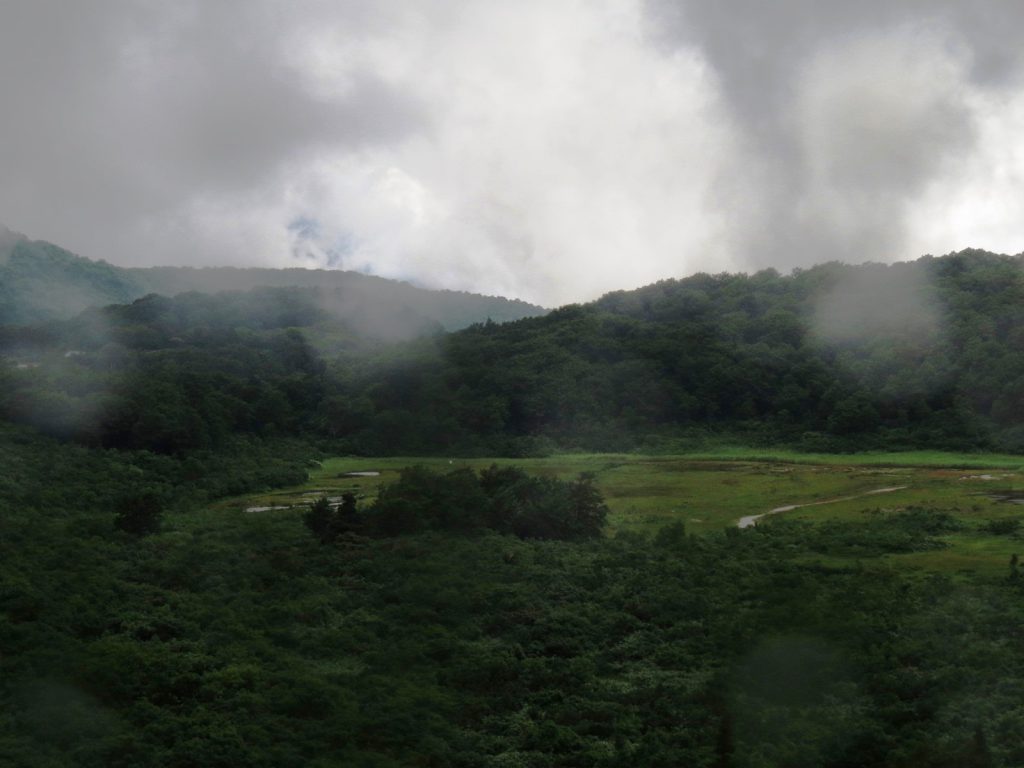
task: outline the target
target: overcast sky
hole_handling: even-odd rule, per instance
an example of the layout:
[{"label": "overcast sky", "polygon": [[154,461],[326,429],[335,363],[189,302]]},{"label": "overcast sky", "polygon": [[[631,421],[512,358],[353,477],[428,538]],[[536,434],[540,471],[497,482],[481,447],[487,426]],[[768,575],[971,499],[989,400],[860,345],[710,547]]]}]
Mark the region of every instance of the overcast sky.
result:
[{"label": "overcast sky", "polygon": [[1007,253],[1024,251],[1024,59],[1018,51],[1024,4],[1011,0],[773,0],[293,0],[278,2],[217,0],[0,0],[0,224],[114,264],[330,266],[407,279],[419,284],[514,296],[552,305],[700,271],[781,269],[829,260],[892,261],[975,246]]}]

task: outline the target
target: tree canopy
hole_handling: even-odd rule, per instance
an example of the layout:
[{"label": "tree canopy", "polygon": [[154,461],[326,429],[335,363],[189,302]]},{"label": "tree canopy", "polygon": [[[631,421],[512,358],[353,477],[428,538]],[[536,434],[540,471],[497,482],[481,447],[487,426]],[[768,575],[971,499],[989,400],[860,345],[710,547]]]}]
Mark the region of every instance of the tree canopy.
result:
[{"label": "tree canopy", "polygon": [[337,315],[306,289],[256,289],[246,294],[149,296],[129,304],[88,311],[71,322],[0,327],[1,376],[0,414],[62,437],[112,447],[179,453],[216,446],[230,434],[304,435],[356,453],[417,455],[448,453],[529,456],[559,448],[585,450],[665,449],[719,435],[815,450],[882,448],[1024,449],[1024,270],[1020,259],[969,251],[892,266],[828,264],[784,276],[771,271],[749,275],[703,275],[669,281],[515,322],[477,324],[462,331],[385,345]]}]

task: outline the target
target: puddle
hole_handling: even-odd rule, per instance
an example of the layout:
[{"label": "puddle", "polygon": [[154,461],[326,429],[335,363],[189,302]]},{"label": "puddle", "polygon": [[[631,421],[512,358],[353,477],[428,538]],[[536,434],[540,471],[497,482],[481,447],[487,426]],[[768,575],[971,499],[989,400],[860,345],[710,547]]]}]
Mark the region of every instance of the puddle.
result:
[{"label": "puddle", "polygon": [[1024,491],[1020,490],[1000,490],[998,491],[990,491],[983,494],[986,498],[999,503],[1008,503],[1024,505]]}]

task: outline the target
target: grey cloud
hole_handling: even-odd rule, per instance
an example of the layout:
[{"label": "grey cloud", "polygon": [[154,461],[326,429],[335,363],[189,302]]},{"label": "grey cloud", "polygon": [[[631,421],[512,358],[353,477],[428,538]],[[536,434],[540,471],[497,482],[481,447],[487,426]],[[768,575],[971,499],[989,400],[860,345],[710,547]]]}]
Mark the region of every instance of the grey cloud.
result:
[{"label": "grey cloud", "polygon": [[770,4],[754,0],[733,0],[715,3],[681,0],[647,0],[650,19],[649,34],[661,44],[672,46],[682,43],[696,46],[706,54],[718,74],[735,109],[744,114],[752,128],[766,130],[778,122],[780,102],[786,99],[793,80],[810,54],[845,37],[872,28],[883,28],[912,16],[911,8],[931,5],[926,3],[903,4],[877,0],[858,3],[824,3],[814,0],[779,0]]},{"label": "grey cloud", "polygon": [[[893,259],[903,255],[905,207],[943,167],[943,160],[969,148],[974,138],[971,113],[966,103],[958,59],[942,49],[942,41],[914,28],[902,28],[838,44],[810,60],[798,79],[793,136],[802,159],[793,166],[799,210],[805,214],[794,221],[793,231],[811,231],[813,240],[824,241],[827,258]],[[812,260],[820,260],[822,254],[811,253]]]},{"label": "grey cloud", "polygon": [[[0,6],[0,97],[7,117],[0,126],[0,217],[13,226],[81,250],[88,255],[132,262],[133,256],[117,247],[134,226],[173,215],[182,202],[201,194],[245,193],[261,184],[272,183],[286,164],[326,146],[358,150],[368,145],[396,141],[427,124],[429,117],[413,95],[396,91],[369,69],[354,69],[351,90],[340,98],[324,99],[307,89],[286,56],[288,24],[303,17],[303,4],[293,4],[294,18],[280,4],[226,3],[65,3],[43,0],[7,3]],[[184,232],[184,247],[194,245]]]},{"label": "grey cloud", "polygon": [[[287,38],[282,39],[280,25],[288,23],[277,14],[247,12],[245,3],[204,4],[185,24],[178,23],[172,31],[154,36],[148,27],[137,28],[136,49],[140,58],[152,58],[157,64],[150,75],[135,78],[132,72],[123,73],[133,88],[130,99],[155,109],[138,127],[150,137],[157,137],[155,146],[147,144],[144,149],[170,161],[165,163],[183,175],[183,181],[208,187],[235,187],[257,183],[294,155],[326,146],[338,145],[355,150],[365,145],[395,141],[426,123],[426,112],[410,93],[398,93],[365,66],[351,73],[352,87],[341,99],[320,99],[302,84],[301,75],[286,60]],[[123,105],[125,113],[131,110],[131,103]],[[296,6],[301,18],[302,3]]]},{"label": "grey cloud", "polygon": [[[714,3],[677,0],[648,0],[651,38],[663,46],[696,46],[705,54],[719,78],[728,103],[751,147],[752,184],[741,242],[741,260],[753,266],[805,265],[833,258],[854,260],[912,258],[905,228],[905,210],[943,170],[945,159],[970,153],[975,136],[967,94],[951,83],[929,82],[929,67],[943,66],[942,56],[963,64],[965,83],[982,88],[1019,87],[1022,57],[1013,33],[1024,21],[1024,6],[994,2],[978,3],[872,0],[856,3],[786,0],[770,3],[748,0]],[[878,54],[891,56],[889,61],[872,60]]]},{"label": "grey cloud", "polygon": [[664,46],[694,45],[705,53],[720,78],[735,110],[743,115],[747,127],[760,133],[779,129],[780,108],[790,97],[793,84],[811,55],[854,37],[868,36],[906,25],[942,29],[969,45],[973,56],[972,73],[980,83],[1003,84],[1019,81],[1022,57],[1018,33],[1024,23],[1024,5],[993,0],[971,3],[948,0],[867,0],[860,2],[822,2],[818,0],[777,0],[768,4],[759,0],[727,0],[723,2],[703,2],[699,0],[646,0],[650,24],[648,30],[653,40]]},{"label": "grey cloud", "polygon": [[[925,241],[946,250],[991,242],[949,240],[999,230],[1002,243],[1015,242],[1024,207],[976,211],[956,197],[959,179],[970,179],[971,198],[997,180],[999,200],[1024,199],[1024,167],[1006,174],[1002,138],[1019,135],[1024,113],[1024,61],[1014,36],[1024,25],[1024,5],[988,1],[629,0],[589,3],[572,0],[379,0],[245,0],[158,2],[154,0],[0,0],[0,221],[29,235],[121,264],[350,265],[425,285],[516,295],[551,305],[690,272],[801,266],[832,259],[888,261],[916,257]],[[942,230],[931,213],[955,205],[960,213]],[[316,231],[297,233],[290,224],[317,221]]]}]

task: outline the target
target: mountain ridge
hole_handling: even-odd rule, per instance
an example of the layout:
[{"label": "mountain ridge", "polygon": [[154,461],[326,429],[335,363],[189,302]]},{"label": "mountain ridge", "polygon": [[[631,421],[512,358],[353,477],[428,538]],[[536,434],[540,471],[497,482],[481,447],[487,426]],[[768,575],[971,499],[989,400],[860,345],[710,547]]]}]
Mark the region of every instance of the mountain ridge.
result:
[{"label": "mountain ridge", "polygon": [[377,305],[415,312],[451,332],[488,319],[498,323],[546,313],[547,309],[520,300],[459,291],[426,289],[396,280],[349,271],[294,268],[226,267],[120,267],[101,260],[90,260],[45,241],[35,241],[7,229],[0,229],[0,324],[24,324],[67,319],[90,307],[128,303],[153,292],[170,297],[189,292],[211,293],[258,288],[305,287],[338,291],[349,301],[361,300],[366,306]]}]

